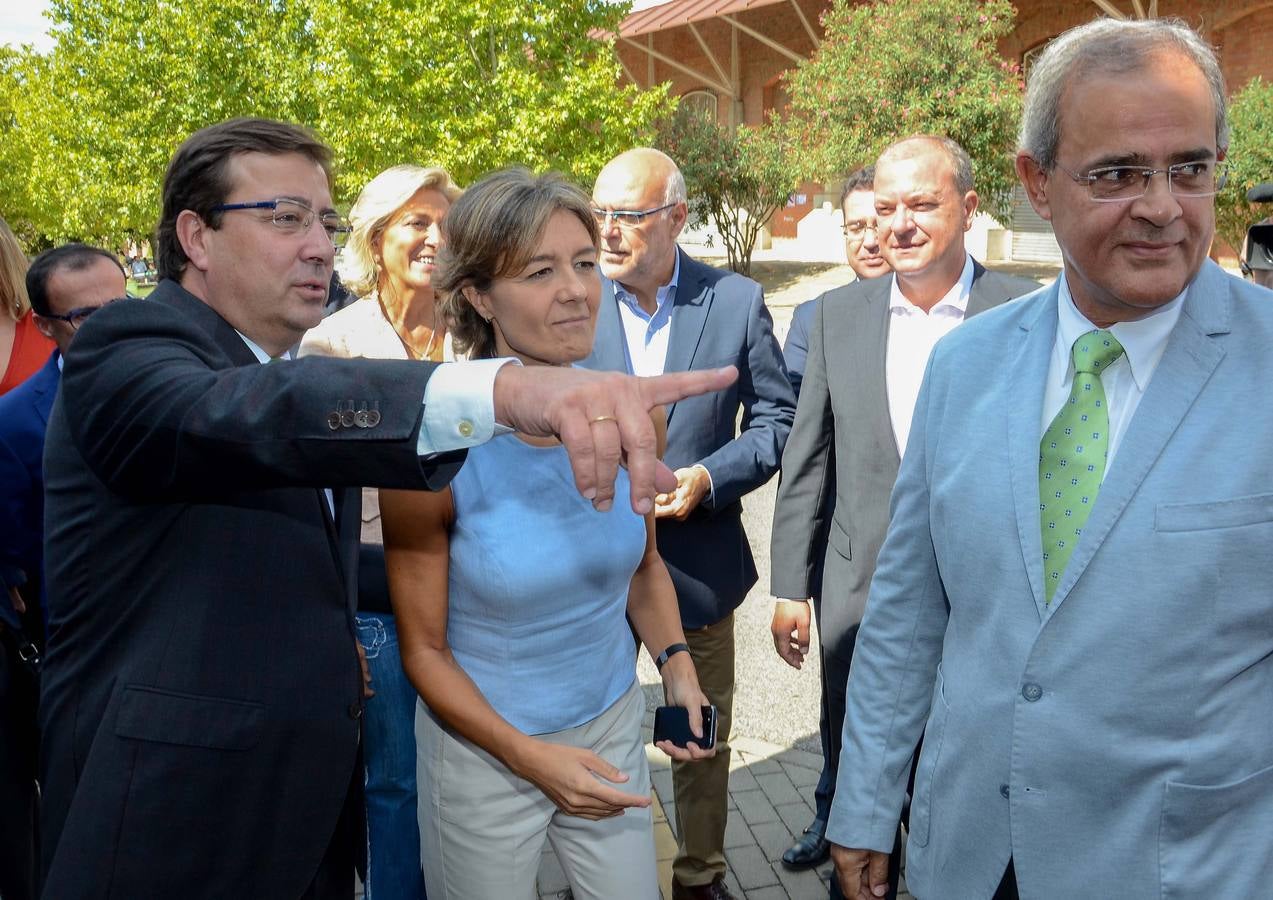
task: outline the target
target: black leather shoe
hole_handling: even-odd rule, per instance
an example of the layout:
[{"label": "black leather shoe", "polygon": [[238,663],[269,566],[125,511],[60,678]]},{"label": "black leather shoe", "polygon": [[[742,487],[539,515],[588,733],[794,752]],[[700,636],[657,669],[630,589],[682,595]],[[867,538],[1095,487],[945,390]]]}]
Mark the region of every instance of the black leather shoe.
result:
[{"label": "black leather shoe", "polygon": [[801,870],[816,867],[830,858],[830,843],[824,838],[825,824],[816,820],[810,827],[806,828],[801,837],[782,855],[783,866],[791,870]]},{"label": "black leather shoe", "polygon": [[707,885],[687,886],[683,885],[674,877],[672,881],[672,900],[737,900],[724,883],[723,876],[718,876],[714,881]]}]

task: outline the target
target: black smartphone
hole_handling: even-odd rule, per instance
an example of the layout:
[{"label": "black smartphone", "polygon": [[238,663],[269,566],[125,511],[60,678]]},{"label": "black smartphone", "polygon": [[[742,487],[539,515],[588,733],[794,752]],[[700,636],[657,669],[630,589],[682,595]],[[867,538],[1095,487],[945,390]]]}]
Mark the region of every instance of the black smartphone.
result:
[{"label": "black smartphone", "polygon": [[717,721],[715,706],[701,706],[703,725],[703,738],[696,737],[690,729],[687,708],[679,706],[661,706],[656,709],[655,713],[653,742],[657,743],[666,740],[679,747],[684,747],[692,741],[701,749],[710,749],[715,746]]}]

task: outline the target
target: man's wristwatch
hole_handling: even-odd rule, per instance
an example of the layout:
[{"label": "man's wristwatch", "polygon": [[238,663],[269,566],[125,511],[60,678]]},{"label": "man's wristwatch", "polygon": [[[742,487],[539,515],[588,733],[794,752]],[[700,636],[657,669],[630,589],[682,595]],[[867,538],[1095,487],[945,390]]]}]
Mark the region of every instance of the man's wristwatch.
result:
[{"label": "man's wristwatch", "polygon": [[681,652],[689,653],[690,649],[686,643],[673,643],[666,648],[663,652],[656,657],[655,662],[657,669],[661,670],[670,657],[675,654]]}]

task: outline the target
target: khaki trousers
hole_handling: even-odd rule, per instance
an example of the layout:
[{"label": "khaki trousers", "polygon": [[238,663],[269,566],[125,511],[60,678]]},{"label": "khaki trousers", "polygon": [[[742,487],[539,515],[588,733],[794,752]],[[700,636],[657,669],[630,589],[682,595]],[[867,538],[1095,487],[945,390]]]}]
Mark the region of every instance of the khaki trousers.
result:
[{"label": "khaki trousers", "polygon": [[708,884],[725,873],[726,865],[723,846],[727,814],[730,751],[728,741],[732,720],[735,663],[734,616],[732,612],[724,620],[701,629],[686,631],[686,638],[702,690],[716,708],[718,717],[716,755],[710,759],[692,762],[672,762],[678,846],[672,869],[675,880],[688,887]]},{"label": "khaki trousers", "polygon": [[[419,816],[422,866],[429,900],[535,900],[536,877],[545,840],[551,842],[577,900],[659,900],[651,808],[629,808],[623,815],[595,822],[561,812],[536,786],[518,777],[484,750],[444,728],[421,700],[416,711]],[[629,782],[613,785],[626,793],[650,796],[650,777],[640,730],[646,706],[636,679],[626,693],[600,716],[578,727],[536,737],[550,743],[589,748],[629,776]]]}]

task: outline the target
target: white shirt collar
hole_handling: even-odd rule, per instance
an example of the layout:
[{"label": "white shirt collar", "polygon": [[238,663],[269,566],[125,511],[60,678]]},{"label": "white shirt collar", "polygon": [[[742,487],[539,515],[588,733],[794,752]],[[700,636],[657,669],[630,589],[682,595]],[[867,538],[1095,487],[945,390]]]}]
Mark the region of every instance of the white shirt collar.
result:
[{"label": "white shirt collar", "polygon": [[[254,355],[260,363],[267,363],[271,361],[272,357],[261,347],[241,332],[235,331],[240,337],[248,348]],[[291,359],[291,351],[286,351],[281,358]]]},{"label": "white shirt collar", "polygon": [[[961,318],[966,314],[974,275],[974,266],[972,257],[966,254],[965,264],[958,279],[947,292],[930,310],[930,314],[942,310],[943,315],[957,314]],[[923,313],[921,309],[904,296],[899,285],[896,274],[891,274],[889,306],[890,311],[906,314]]]},{"label": "white shirt collar", "polygon": [[656,309],[653,315],[647,315],[640,305],[637,297],[617,281],[613,281],[616,297],[619,301],[644,318],[651,319],[663,312],[670,300],[675,294],[679,279],[679,265],[680,251],[676,250],[674,256],[674,267],[669,282],[659,287],[656,293]]},{"label": "white shirt collar", "polygon": [[[1139,319],[1115,323],[1108,328],[1123,347],[1128,364],[1138,389],[1143,393],[1164,352],[1171,333],[1179,319],[1187,288],[1169,302]],[[1063,270],[1058,279],[1058,351],[1064,354],[1067,373],[1072,367],[1070,349],[1080,336],[1097,328],[1076,307]]]}]

